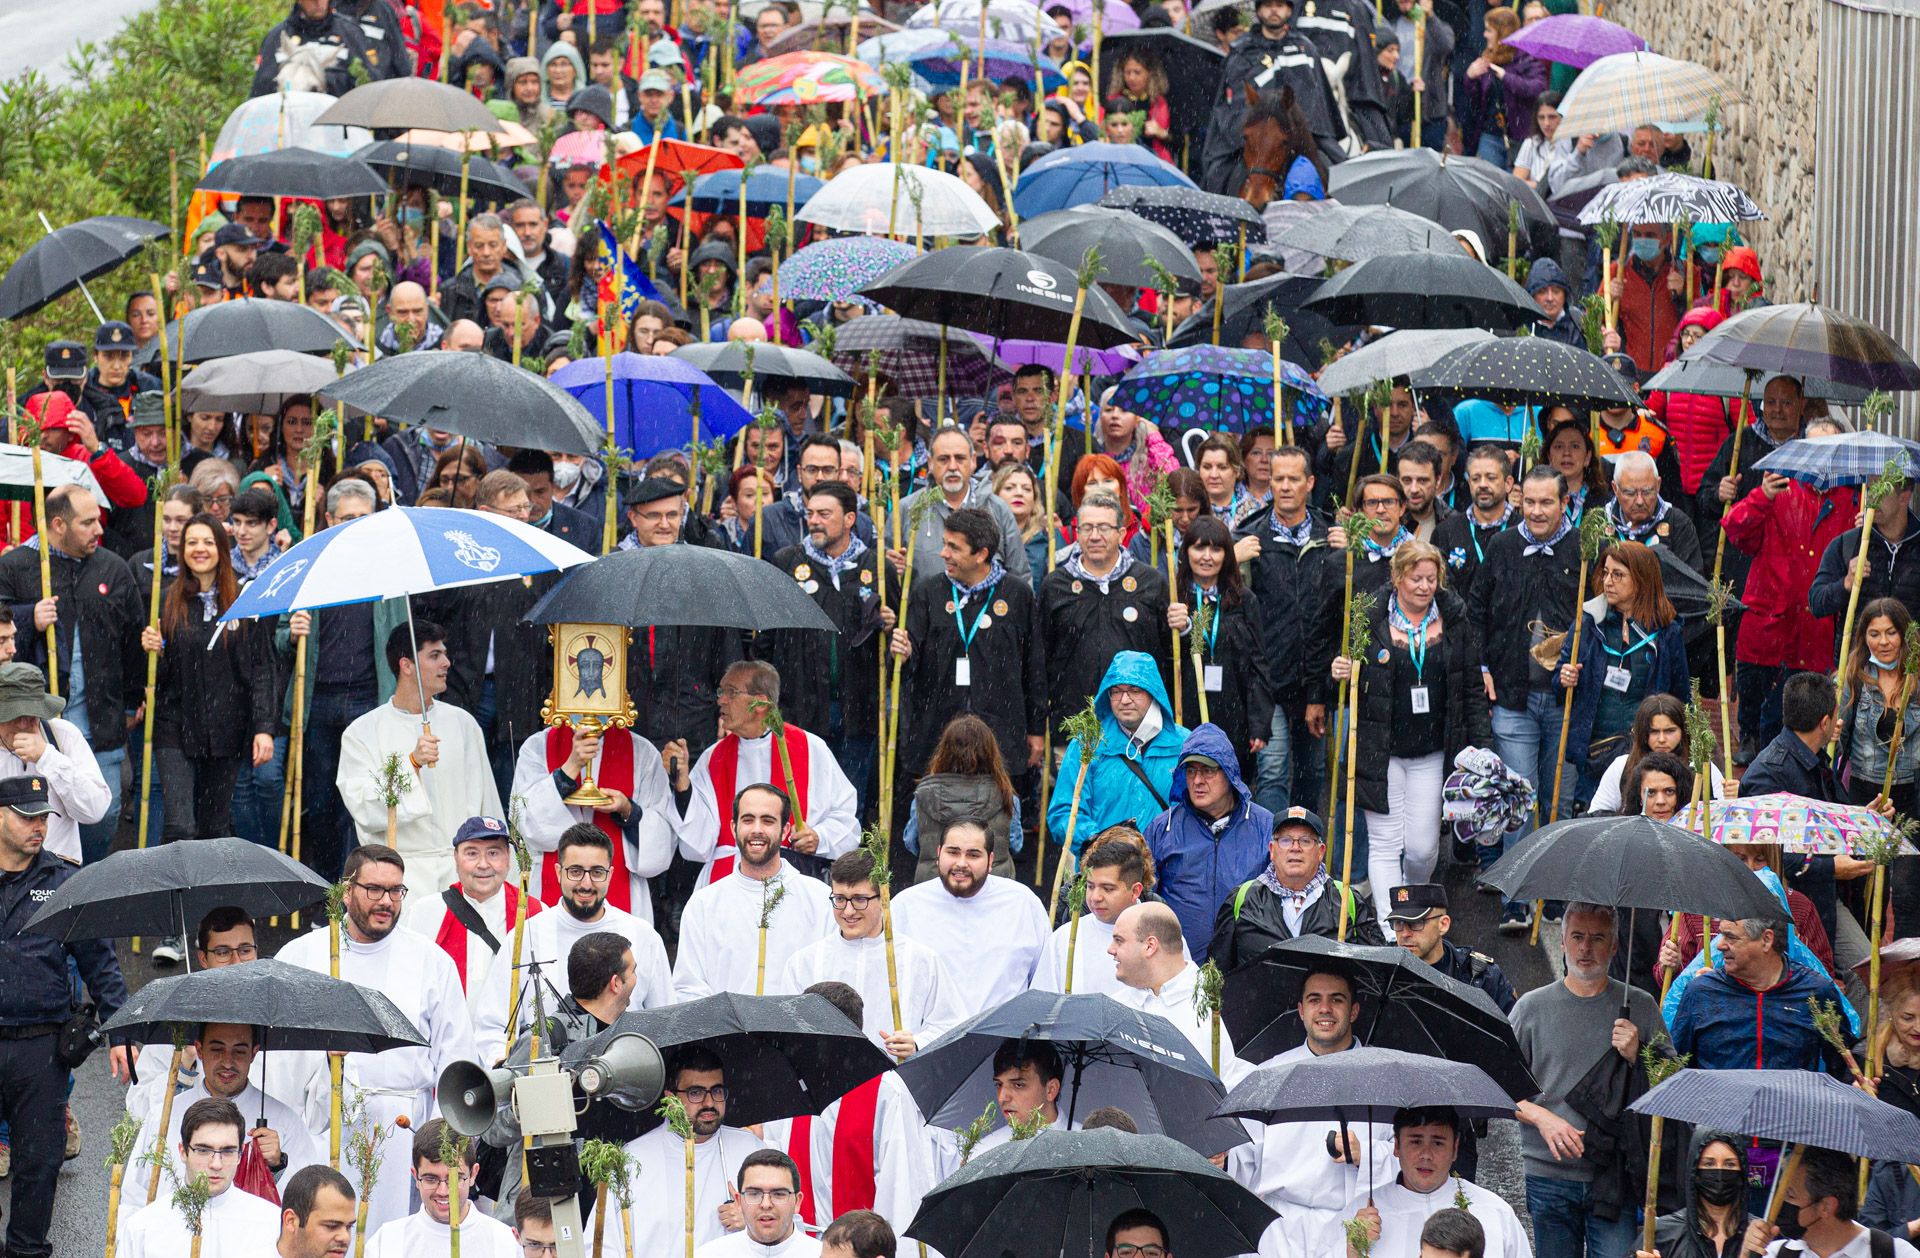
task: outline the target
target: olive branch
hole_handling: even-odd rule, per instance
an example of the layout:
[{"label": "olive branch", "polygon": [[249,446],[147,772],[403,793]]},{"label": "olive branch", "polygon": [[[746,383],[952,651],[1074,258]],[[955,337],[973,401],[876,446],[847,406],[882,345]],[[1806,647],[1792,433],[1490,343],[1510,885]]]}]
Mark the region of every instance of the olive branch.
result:
[{"label": "olive branch", "polygon": [[678,1137],[684,1140],[693,1138],[695,1134],[691,1119],[681,1099],[672,1093],[665,1093],[656,1106],[656,1110],[670,1130]]},{"label": "olive branch", "polygon": [[1092,764],[1102,733],[1101,724],[1092,696],[1079,711],[1061,721],[1061,727],[1064,737],[1077,743],[1082,764]]},{"label": "olive branch", "polygon": [[414,776],[406,770],[404,757],[397,752],[387,756],[371,773],[378,794],[385,808],[398,808],[400,797],[411,789]]},{"label": "olive branch", "polygon": [[956,1142],[963,1167],[969,1160],[974,1150],[990,1131],[1000,1112],[995,1101],[989,1101],[980,1116],[956,1133]]},{"label": "olive branch", "polygon": [[891,883],[891,846],[885,829],[877,822],[861,832],[860,845],[872,860],[872,879],[877,887]]},{"label": "olive branch", "polygon": [[786,883],[770,879],[762,884],[762,900],[758,920],[758,928],[763,931],[769,929],[772,915],[786,895]]}]

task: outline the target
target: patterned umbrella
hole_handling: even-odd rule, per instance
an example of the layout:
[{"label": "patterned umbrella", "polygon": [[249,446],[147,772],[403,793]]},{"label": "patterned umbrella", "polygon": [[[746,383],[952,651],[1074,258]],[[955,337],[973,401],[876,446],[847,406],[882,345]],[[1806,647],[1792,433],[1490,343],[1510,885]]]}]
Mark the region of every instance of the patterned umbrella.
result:
[{"label": "patterned umbrella", "polygon": [[1782,373],[1800,377],[1812,376],[1873,389],[1908,391],[1920,389],[1920,365],[1884,332],[1870,324],[1826,306],[1808,303],[1761,306],[1736,314],[1707,333],[1694,347],[1692,356],[1753,371]]},{"label": "patterned umbrella", "polygon": [[[1787,851],[1817,855],[1855,855],[1862,847],[1884,839],[1895,832],[1887,820],[1865,807],[1830,803],[1788,793],[1773,793],[1690,804],[1675,818],[1673,823],[1698,834],[1702,828],[1701,813],[1705,807],[1707,836],[1719,844],[1777,844]],[[1901,840],[1902,854],[1915,854],[1911,844]]]},{"label": "patterned umbrella", "polygon": [[1868,484],[1880,476],[1890,460],[1901,460],[1905,476],[1920,477],[1920,443],[1876,432],[1861,432],[1795,439],[1768,453],[1754,465],[1756,470],[1776,473],[1805,483],[1822,494],[1835,487]]},{"label": "patterned umbrella", "polygon": [[857,236],[828,239],[810,244],[795,252],[781,268],[782,294],[802,301],[845,301],[857,291],[915,256],[912,245],[872,236]]},{"label": "patterned umbrella", "polygon": [[1630,1104],[1630,1110],[1694,1124],[1703,1130],[1716,1130],[1903,1163],[1920,1162],[1920,1118],[1826,1075],[1792,1070],[1713,1070],[1692,1068],[1681,1070]]},{"label": "patterned umbrella", "polygon": [[1264,217],[1244,200],[1176,185],[1124,186],[1111,189],[1097,203],[1102,206],[1121,209],[1171,230],[1191,248],[1201,249],[1236,240],[1243,229],[1249,244],[1266,242],[1267,232]]},{"label": "patterned umbrella", "polygon": [[1570,136],[1628,131],[1642,124],[1679,124],[1701,119],[1717,102],[1721,108],[1740,102],[1740,94],[1706,67],[1693,62],[1668,58],[1646,50],[1602,57],[1585,68],[1566,93],[1561,105],[1562,125]]},{"label": "patterned umbrella", "polygon": [[1575,13],[1566,13],[1549,17],[1523,29],[1501,42],[1544,60],[1581,69],[1606,56],[1643,50],[1648,46],[1645,39],[1627,28],[1602,18]]},{"label": "patterned umbrella", "polygon": [[1023,220],[1048,212],[1097,201],[1113,188],[1125,185],[1171,185],[1195,189],[1193,181],[1176,167],[1139,145],[1092,142],[1046,154],[1026,167],[1014,188],[1014,206]]},{"label": "patterned umbrella", "polygon": [[986,5],[985,30],[988,38],[1029,45],[1034,42],[1036,24],[1042,45],[1066,34],[1059,25],[1027,0],[938,0],[938,3],[920,6],[908,18],[906,24],[909,29],[932,28],[977,36],[981,28],[981,6]]},{"label": "patterned umbrella", "polygon": [[[1208,345],[1153,352],[1123,380],[1116,398],[1129,409],[1178,427],[1233,432],[1274,424],[1272,357],[1265,351],[1219,348]],[[1297,397],[1325,398],[1312,378],[1294,364],[1282,362],[1282,384]]]},{"label": "patterned umbrella", "polygon": [[1722,224],[1761,220],[1767,217],[1744,191],[1734,184],[1673,172],[1663,172],[1654,176],[1605,186],[1579,211],[1579,222],[1589,225],[1609,221],[1625,224],[1671,224],[1682,219],[1700,223]]},{"label": "patterned umbrella", "polygon": [[1587,350],[1539,337],[1512,337],[1472,342],[1451,351],[1428,368],[1410,373],[1410,384],[1416,389],[1439,389],[1456,391],[1509,406],[1544,404],[1549,398],[1582,411],[1634,406],[1638,403],[1632,387],[1615,371]]},{"label": "patterned umbrella", "polygon": [[997,83],[1011,77],[1033,85],[1037,75],[1043,94],[1065,84],[1065,77],[1058,64],[1044,55],[1035,60],[1032,44],[990,37],[982,44],[977,35],[949,28],[912,27],[861,42],[856,51],[862,60],[874,64],[905,63],[915,75],[915,86],[930,94],[957,88],[963,63],[969,66],[969,81],[976,79],[979,60],[984,53],[986,77]]},{"label": "patterned umbrella", "polygon": [[884,96],[889,90],[885,80],[864,61],[831,53],[800,51],[765,59],[742,69],[735,78],[735,102],[740,105],[809,104],[850,101],[866,96]]},{"label": "patterned umbrella", "polygon": [[[872,351],[879,351],[878,371],[890,381],[900,396],[916,399],[940,396],[938,355],[943,333],[940,325],[891,315],[868,315],[841,324],[835,339],[832,361],[864,387]],[[986,396],[992,389],[997,366],[980,342],[956,327],[945,330],[947,350],[947,394],[951,396]]]}]

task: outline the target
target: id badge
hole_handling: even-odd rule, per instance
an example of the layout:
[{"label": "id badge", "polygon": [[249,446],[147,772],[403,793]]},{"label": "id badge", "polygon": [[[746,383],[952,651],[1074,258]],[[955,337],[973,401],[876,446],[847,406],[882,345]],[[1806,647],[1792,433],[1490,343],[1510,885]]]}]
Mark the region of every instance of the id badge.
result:
[{"label": "id badge", "polygon": [[1204,665],[1203,674],[1203,681],[1204,689],[1208,692],[1221,692],[1223,688],[1223,666],[1216,664]]},{"label": "id badge", "polygon": [[968,657],[963,656],[955,659],[955,685],[961,687],[970,687],[971,683],[970,672],[970,661]]},{"label": "id badge", "polygon": [[1603,683],[1606,688],[1617,692],[1624,693],[1628,692],[1631,686],[1632,675],[1630,669],[1624,666],[1609,666],[1605,672]]},{"label": "id badge", "polygon": [[1411,713],[1418,715],[1424,715],[1430,713],[1430,701],[1429,688],[1422,686],[1417,686],[1410,689],[1409,693]]}]

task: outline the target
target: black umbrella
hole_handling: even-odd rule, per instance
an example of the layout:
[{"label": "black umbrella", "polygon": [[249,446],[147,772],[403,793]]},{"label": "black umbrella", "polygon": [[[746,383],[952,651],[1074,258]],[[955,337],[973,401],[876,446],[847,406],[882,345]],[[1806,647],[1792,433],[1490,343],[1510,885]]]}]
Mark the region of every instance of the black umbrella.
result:
[{"label": "black umbrella", "polygon": [[[1670,546],[1656,545],[1651,548],[1660,563],[1666,596],[1684,622],[1702,622],[1710,609],[1710,593],[1707,579],[1679,558]],[[1726,609],[1729,614],[1744,611],[1746,606],[1736,597],[1729,596]]]},{"label": "black umbrella", "polygon": [[368,414],[399,422],[442,429],[478,441],[590,455],[600,451],[606,433],[576,397],[542,377],[487,354],[429,352],[387,356],[347,374],[321,390],[321,397]]},{"label": "black umbrella", "polygon": [[[1278,273],[1241,284],[1226,284],[1219,342],[1225,348],[1240,348],[1247,337],[1264,332],[1264,319],[1270,310],[1287,321],[1289,331],[1283,350],[1283,358],[1315,369],[1323,363],[1322,340],[1336,345],[1349,339],[1349,331],[1304,304],[1325,282],[1315,277]],[[1167,347],[1174,348],[1212,343],[1214,300],[1207,300],[1186,321],[1178,325]]]},{"label": "black umbrella", "polygon": [[46,899],[27,924],[27,929],[62,940],[114,938],[139,935],[191,936],[203,915],[216,907],[235,906],[258,918],[292,914],[324,900],[330,885],[304,866],[273,848],[232,837],[118,851],[77,871]]},{"label": "black umbrella", "polygon": [[[367,145],[354,155],[369,167],[393,177],[400,186],[427,186],[446,196],[461,195],[461,154],[455,150],[435,145],[387,140]],[[467,160],[467,194],[478,201],[500,203],[527,196],[527,186],[507,168],[481,154],[471,154]],[[379,191],[387,191],[384,182]]]},{"label": "black umbrella", "polygon": [[1634,1112],[1691,1123],[1702,1128],[1839,1151],[1857,1156],[1908,1164],[1920,1162],[1920,1118],[1826,1075],[1808,1072],[1736,1069],[1714,1070],[1682,1069],[1629,1104]]},{"label": "black umbrella", "polygon": [[1265,1123],[1377,1121],[1401,1108],[1451,1107],[1464,1119],[1513,1117],[1516,1103],[1479,1065],[1370,1045],[1263,1066],[1243,1078],[1228,1093],[1214,1113],[1220,1116],[1251,1118]]},{"label": "black umbrella", "polygon": [[1508,173],[1479,159],[1439,154],[1426,148],[1378,151],[1357,157],[1332,168],[1327,194],[1345,205],[1388,204],[1429,219],[1450,230],[1474,230],[1491,260],[1505,258],[1510,204],[1519,203],[1522,215],[1520,241],[1523,252],[1546,254],[1558,248],[1558,226],[1552,213],[1535,190]]},{"label": "black umbrella", "polygon": [[220,162],[195,185],[197,190],[245,196],[280,196],[322,199],[379,196],[388,192],[387,184],[370,166],[355,157],[343,157],[298,147],[291,147],[262,153],[235,156]]},{"label": "black umbrella", "polygon": [[749,364],[757,392],[765,396],[767,382],[803,382],[811,393],[849,398],[857,387],[852,377],[825,359],[809,351],[760,342],[698,342],[680,347],[672,353],[703,371],[717,383],[728,388],[743,388]]},{"label": "black umbrella", "polygon": [[[1649,394],[1658,391],[1726,398],[1738,398],[1748,391],[1758,392],[1759,380],[1751,380],[1744,369],[1699,358],[1690,353],[1669,363],[1645,382],[1644,391]],[[1810,376],[1800,378],[1806,397],[1847,406],[1857,406],[1864,402],[1871,389]]]},{"label": "black umbrella", "polygon": [[1141,186],[1129,185],[1111,188],[1097,204],[1124,210],[1174,231],[1191,249],[1210,248],[1222,243],[1238,240],[1243,230],[1249,244],[1266,242],[1266,223],[1261,213],[1241,198],[1225,196],[1176,185]]},{"label": "black umbrella", "polygon": [[1400,948],[1346,944],[1316,936],[1304,936],[1275,945],[1227,975],[1221,1013],[1243,1060],[1263,1061],[1304,1042],[1305,1032],[1297,1011],[1300,994],[1310,971],[1329,967],[1347,974],[1359,1012],[1354,1031],[1361,1044],[1472,1063],[1485,1071],[1511,1098],[1525,1099],[1539,1092],[1506,1018],[1482,990],[1449,977]]},{"label": "black umbrella", "polygon": [[635,626],[666,625],[726,627],[751,630],[796,629],[835,630],[830,618],[783,571],[749,556],[705,546],[676,544],[616,551],[573,569],[526,614],[526,623],[596,622]]},{"label": "black umbrella", "polygon": [[238,1023],[263,1027],[261,1049],[372,1053],[427,1044],[419,1031],[384,993],[278,960],[265,959],[152,981],[135,993],[102,1030],[142,1043],[171,1043],[177,1031],[193,1032],[203,1023]]},{"label": "black umbrella", "polygon": [[1021,223],[1021,242],[1028,251],[1076,267],[1089,248],[1099,248],[1105,270],[1101,281],[1144,289],[1155,286],[1156,277],[1146,260],[1157,260],[1170,274],[1199,283],[1202,276],[1191,249],[1171,230],[1124,210],[1094,205],[1083,205],[1044,214]]},{"label": "black umbrella", "polygon": [[[650,1040],[671,1063],[675,1047],[697,1045],[721,1059],[726,1073],[727,1124],[742,1127],[805,1114],[819,1114],[828,1105],[887,1069],[891,1059],[836,1007],[819,995],[754,996],[723,993],[657,1009],[629,1011],[600,1034],[566,1047],[561,1061],[572,1065],[597,1055],[615,1036],[634,1032]],[[654,1109],[625,1110],[616,1103],[590,1107],[594,1136],[629,1141],[660,1125],[662,1119]]]},{"label": "black umbrella", "polygon": [[1336,322],[1408,328],[1462,328],[1517,329],[1544,315],[1525,290],[1500,272],[1464,253],[1422,252],[1380,255],[1356,264],[1325,281],[1307,305]]},{"label": "black umbrella", "polygon": [[1166,1019],[1127,1008],[1104,995],[1070,995],[1029,990],[958,1025],[896,1068],[931,1126],[959,1131],[978,1118],[984,1100],[994,1097],[993,1056],[1008,1041],[1045,1041],[1058,1055],[1064,1069],[1060,1105],[1070,1123],[1104,1106],[1116,1106],[1131,1115],[1142,1131],[1164,1134],[1208,1156],[1247,1142],[1246,1132],[1236,1121],[1210,1117],[1225,1090],[1205,1060]]},{"label": "black umbrella", "polygon": [[377,130],[421,129],[455,133],[473,131],[496,133],[506,130],[499,119],[479,100],[463,90],[428,79],[408,76],[366,83],[347,92],[313,120],[315,126],[354,126]]},{"label": "black umbrella", "polygon": [[1920,366],[1893,338],[1874,325],[1830,307],[1810,302],[1755,307],[1730,317],[1703,336],[1691,352],[1695,357],[1749,370],[1828,379],[1855,386],[1892,391],[1920,391]]},{"label": "black umbrella", "polygon": [[200,307],[166,326],[166,342],[171,352],[193,363],[274,349],[313,354],[330,354],[336,344],[343,343],[356,350],[362,347],[329,318],[302,304],[259,298],[243,298]]},{"label": "black umbrella", "polygon": [[1168,86],[1167,99],[1173,137],[1172,148],[1177,155],[1183,139],[1190,140],[1197,151],[1213,106],[1226,56],[1217,45],[1166,27],[1102,33],[1109,55],[1104,61],[1100,99],[1105,100],[1120,91],[1119,70],[1125,52],[1139,50],[1164,69]]},{"label": "black umbrella", "polygon": [[1520,336],[1473,342],[1451,350],[1428,367],[1411,373],[1409,383],[1415,389],[1442,389],[1492,401],[1504,406],[1538,406],[1557,401],[1579,411],[1637,406],[1638,400],[1631,385],[1615,370],[1586,350],[1542,337]]},{"label": "black umbrella", "polygon": [[62,227],[34,242],[9,268],[0,283],[0,319],[15,320],[33,313],[90,280],[111,271],[140,252],[149,241],[165,238],[169,233],[164,225],[144,219],[121,216],[96,216]]},{"label": "black umbrella", "polygon": [[1320,257],[1356,262],[1387,253],[1432,252],[1461,252],[1461,245],[1448,231],[1429,219],[1389,205],[1364,204],[1360,205],[1334,205],[1285,228],[1274,237],[1273,245],[1305,251]]},{"label": "black umbrella", "polygon": [[1257,1251],[1262,1234],[1278,1215],[1260,1198],[1190,1148],[1163,1136],[1131,1133],[1109,1128],[1090,1131],[1043,1131],[1028,1140],[1010,1141],[980,1155],[926,1194],[905,1235],[950,1258],[1057,1258],[1101,1253],[1108,1223],[1126,1209],[1147,1208],[1171,1227],[1181,1258],[1228,1258]]},{"label": "black umbrella", "polygon": [[[1020,339],[1065,343],[1076,299],[1078,266],[1009,248],[940,248],[901,266],[859,293],[903,316],[979,333],[995,340]],[[1096,286],[1086,293],[1078,340],[1080,347],[1107,349],[1136,340],[1138,335],[1114,300]]]}]

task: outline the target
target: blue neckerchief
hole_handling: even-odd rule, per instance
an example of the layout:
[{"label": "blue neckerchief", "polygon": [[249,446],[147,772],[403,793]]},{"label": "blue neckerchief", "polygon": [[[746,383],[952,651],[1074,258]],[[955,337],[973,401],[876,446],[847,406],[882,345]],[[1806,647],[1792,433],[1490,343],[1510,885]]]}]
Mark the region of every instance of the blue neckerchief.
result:
[{"label": "blue neckerchief", "polygon": [[997,584],[1004,579],[1006,571],[1002,561],[996,557],[992,562],[988,574],[979,582],[964,587],[950,581],[957,602],[962,601]]},{"label": "blue neckerchief", "polygon": [[1604,512],[1613,532],[1623,540],[1638,541],[1652,534],[1665,519],[1672,506],[1663,498],[1656,499],[1656,509],[1652,517],[1642,524],[1634,525],[1625,521],[1620,510],[1620,500],[1616,498],[1606,505]]},{"label": "blue neckerchief", "polygon": [[1401,543],[1411,539],[1411,534],[1402,526],[1388,544],[1383,545],[1374,541],[1371,537],[1364,540],[1363,545],[1369,555],[1374,558],[1389,558]]},{"label": "blue neckerchief", "polygon": [[1304,513],[1298,525],[1290,526],[1285,524],[1275,511],[1271,520],[1271,530],[1275,540],[1291,544],[1297,548],[1304,547],[1311,538],[1313,521],[1310,513]]},{"label": "blue neckerchief", "polygon": [[1104,591],[1108,583],[1120,579],[1135,562],[1132,553],[1124,547],[1119,548],[1116,566],[1103,577],[1092,574],[1085,568],[1082,556],[1077,545],[1070,549],[1065,557],[1060,559],[1060,564],[1076,579],[1098,583]]}]

